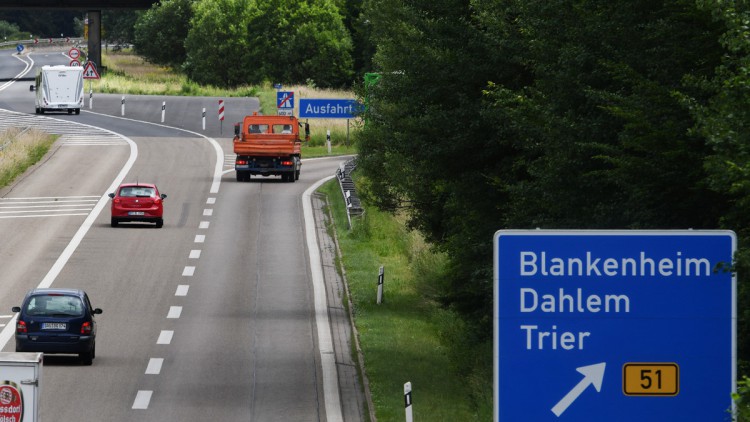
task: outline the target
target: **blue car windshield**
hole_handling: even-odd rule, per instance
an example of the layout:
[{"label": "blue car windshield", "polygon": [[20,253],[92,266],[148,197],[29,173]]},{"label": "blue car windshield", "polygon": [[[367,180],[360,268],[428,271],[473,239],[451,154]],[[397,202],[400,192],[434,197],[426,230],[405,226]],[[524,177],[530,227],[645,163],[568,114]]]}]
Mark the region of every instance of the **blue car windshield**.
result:
[{"label": "blue car windshield", "polygon": [[83,316],[83,304],[80,298],[74,296],[58,295],[38,295],[30,298],[25,310],[28,315],[37,316],[42,316],[59,317],[63,316],[78,317]]}]

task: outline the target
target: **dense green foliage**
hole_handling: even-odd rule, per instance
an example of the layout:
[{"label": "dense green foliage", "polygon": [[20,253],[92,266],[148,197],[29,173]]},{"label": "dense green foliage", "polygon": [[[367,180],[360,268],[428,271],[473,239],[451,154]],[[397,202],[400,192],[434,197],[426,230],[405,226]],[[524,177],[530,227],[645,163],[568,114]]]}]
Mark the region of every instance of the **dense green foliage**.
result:
[{"label": "dense green foliage", "polygon": [[[381,79],[366,93],[370,106],[359,142],[360,159],[369,199],[385,209],[406,209],[411,223],[451,257],[450,272],[438,296],[443,302],[464,314],[480,334],[478,341],[491,340],[492,267],[491,240],[495,230],[512,228],[581,229],[733,229],[739,236],[738,268],[747,267],[750,193],[750,155],[745,127],[750,123],[748,111],[748,6],[745,2],[669,0],[657,2],[641,0],[581,1],[557,0],[410,0],[369,0],[363,5],[377,50],[373,60]],[[740,359],[750,360],[750,344],[747,273],[740,272]]]},{"label": "dense green foliage", "polygon": [[14,10],[4,9],[0,11],[0,20],[10,22],[19,27],[22,31],[30,33],[35,38],[60,37],[60,33],[64,36],[80,36],[83,32],[76,32],[75,19],[82,18],[85,13],[76,11],[66,10],[30,10],[18,9]]},{"label": "dense green foliage", "polygon": [[339,87],[351,85],[353,74],[352,41],[338,6],[331,0],[308,2],[293,0],[258,1],[252,0],[164,0],[145,13],[137,23],[136,50],[153,62],[182,68],[191,79],[199,83],[226,87],[267,82],[282,82],[286,84],[315,84],[321,87]]}]

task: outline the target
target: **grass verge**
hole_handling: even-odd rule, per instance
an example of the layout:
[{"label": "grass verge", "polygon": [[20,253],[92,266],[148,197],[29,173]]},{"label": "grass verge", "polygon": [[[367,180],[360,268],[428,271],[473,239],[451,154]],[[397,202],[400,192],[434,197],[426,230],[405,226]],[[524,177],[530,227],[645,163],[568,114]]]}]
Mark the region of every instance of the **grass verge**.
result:
[{"label": "grass verge", "polygon": [[[450,357],[473,352],[459,342],[450,341],[449,337],[454,336],[461,324],[457,316],[425,298],[423,287],[442,276],[446,259],[440,254],[432,252],[415,232],[407,230],[401,220],[368,206],[364,217],[354,220],[353,229],[349,230],[341,193],[336,181],[331,181],[320,188],[328,197],[342,254],[341,260],[346,272],[356,324],[360,339],[377,419],[381,421],[398,421],[404,418],[403,386],[405,382],[412,382],[414,420],[445,421],[468,421],[491,420],[491,402],[479,406],[475,404],[473,386],[456,371],[457,366]],[[383,304],[376,304],[378,269],[382,265],[385,271]]]},{"label": "grass verge", "polygon": [[18,176],[22,174],[30,167],[36,163],[47,153],[57,137],[45,133],[34,129],[25,130],[18,128],[12,128],[0,133],[0,187],[5,187],[11,184]]}]

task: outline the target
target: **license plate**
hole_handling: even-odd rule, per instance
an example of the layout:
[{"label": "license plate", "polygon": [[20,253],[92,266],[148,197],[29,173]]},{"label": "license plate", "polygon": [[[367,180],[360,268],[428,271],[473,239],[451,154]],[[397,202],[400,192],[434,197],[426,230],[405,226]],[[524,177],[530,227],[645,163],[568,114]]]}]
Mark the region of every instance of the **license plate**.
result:
[{"label": "license plate", "polygon": [[45,330],[66,330],[67,328],[67,324],[65,323],[42,323],[42,329]]},{"label": "license plate", "polygon": [[144,214],[144,212],[140,211],[132,211],[128,213],[128,215],[133,216],[143,216]]}]

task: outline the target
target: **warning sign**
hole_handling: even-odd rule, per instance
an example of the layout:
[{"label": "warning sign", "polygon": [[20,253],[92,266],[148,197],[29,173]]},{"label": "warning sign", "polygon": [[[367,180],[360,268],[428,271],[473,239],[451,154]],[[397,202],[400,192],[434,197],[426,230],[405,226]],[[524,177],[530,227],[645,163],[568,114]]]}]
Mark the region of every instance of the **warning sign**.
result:
[{"label": "warning sign", "polygon": [[83,77],[85,79],[100,79],[100,77],[93,63],[94,62],[88,61],[90,62],[87,62],[84,68]]}]

